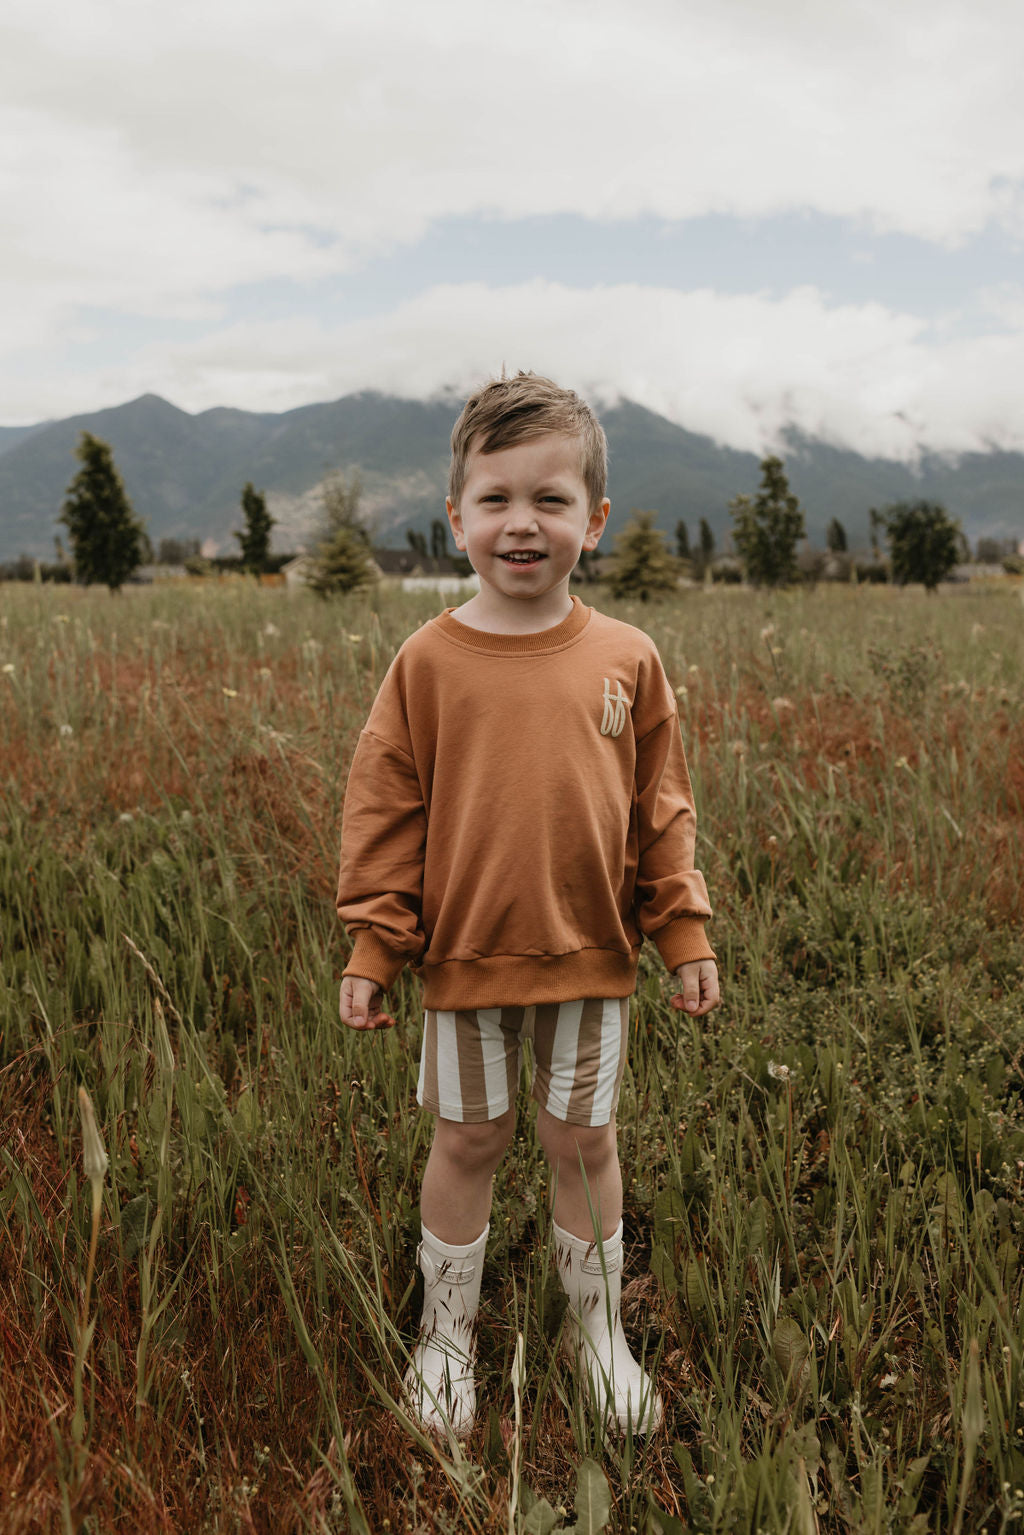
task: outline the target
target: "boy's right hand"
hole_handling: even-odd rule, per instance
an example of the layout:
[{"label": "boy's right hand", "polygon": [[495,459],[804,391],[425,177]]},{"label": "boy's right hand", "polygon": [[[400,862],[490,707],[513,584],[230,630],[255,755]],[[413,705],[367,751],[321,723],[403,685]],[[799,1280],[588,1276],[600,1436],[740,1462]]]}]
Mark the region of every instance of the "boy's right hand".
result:
[{"label": "boy's right hand", "polygon": [[340,993],[339,1012],[342,1023],[351,1028],[362,1030],[393,1027],[395,1020],[381,1010],[382,992],[378,984],[368,979],[356,976],[345,976],[342,980]]}]

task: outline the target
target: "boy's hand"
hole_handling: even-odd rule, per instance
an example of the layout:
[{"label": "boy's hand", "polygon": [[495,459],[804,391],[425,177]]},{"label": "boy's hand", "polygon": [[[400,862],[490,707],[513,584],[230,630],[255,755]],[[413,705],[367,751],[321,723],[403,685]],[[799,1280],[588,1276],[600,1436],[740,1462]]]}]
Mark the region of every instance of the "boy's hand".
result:
[{"label": "boy's hand", "polygon": [[701,960],[682,965],[674,972],[682,984],[682,991],[671,998],[671,1006],[676,1009],[686,1011],[693,1016],[703,1016],[720,1003],[720,994],[717,967],[713,960]]},{"label": "boy's hand", "polygon": [[342,980],[340,994],[339,1012],[342,1023],[351,1028],[362,1030],[393,1027],[395,1019],[381,1010],[382,991],[376,982],[356,976],[345,976]]}]

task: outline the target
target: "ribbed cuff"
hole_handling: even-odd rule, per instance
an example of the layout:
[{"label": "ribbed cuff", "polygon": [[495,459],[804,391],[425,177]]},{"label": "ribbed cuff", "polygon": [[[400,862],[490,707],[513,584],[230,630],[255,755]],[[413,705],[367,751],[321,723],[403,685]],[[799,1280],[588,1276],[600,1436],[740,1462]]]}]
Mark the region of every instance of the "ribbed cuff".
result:
[{"label": "ribbed cuff", "polygon": [[374,982],[384,991],[388,990],[397,978],[406,962],[406,958],[389,947],[370,929],[360,929],[355,932],[351,957],[342,974],[357,976]]},{"label": "ribbed cuff", "polygon": [[702,960],[716,960],[716,956],[707,939],[705,931],[705,919],[697,917],[679,917],[650,935],[656,946],[668,970],[673,973],[681,965]]}]

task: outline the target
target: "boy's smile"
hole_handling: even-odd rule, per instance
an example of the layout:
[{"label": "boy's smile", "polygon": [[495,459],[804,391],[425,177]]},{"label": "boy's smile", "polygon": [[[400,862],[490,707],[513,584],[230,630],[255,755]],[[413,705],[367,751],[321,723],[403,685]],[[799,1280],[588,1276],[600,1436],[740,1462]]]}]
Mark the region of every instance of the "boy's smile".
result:
[{"label": "boy's smile", "polygon": [[457,548],[465,552],[481,580],[481,591],[458,611],[458,617],[472,626],[507,632],[536,632],[560,623],[572,608],[567,584],[583,550],[596,548],[610,510],[607,498],[591,509],[582,474],[578,439],[564,433],[549,433],[488,455],[471,448],[459,505],[446,504]]}]

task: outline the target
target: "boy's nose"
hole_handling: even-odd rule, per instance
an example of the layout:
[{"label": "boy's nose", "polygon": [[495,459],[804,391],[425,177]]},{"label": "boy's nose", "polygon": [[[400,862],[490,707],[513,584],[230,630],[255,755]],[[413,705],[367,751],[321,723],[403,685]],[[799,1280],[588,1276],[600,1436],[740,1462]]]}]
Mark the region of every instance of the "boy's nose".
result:
[{"label": "boy's nose", "polygon": [[507,525],[517,531],[536,530],[537,524],[532,504],[512,502],[510,506],[507,521]]}]

